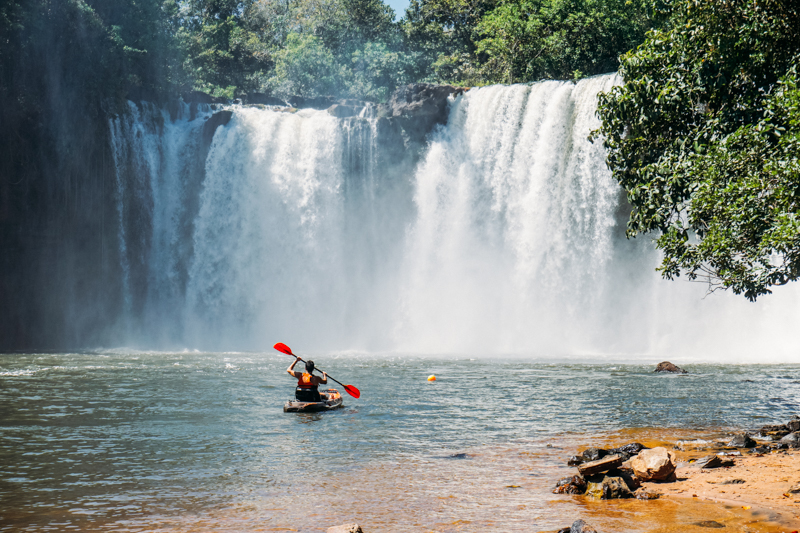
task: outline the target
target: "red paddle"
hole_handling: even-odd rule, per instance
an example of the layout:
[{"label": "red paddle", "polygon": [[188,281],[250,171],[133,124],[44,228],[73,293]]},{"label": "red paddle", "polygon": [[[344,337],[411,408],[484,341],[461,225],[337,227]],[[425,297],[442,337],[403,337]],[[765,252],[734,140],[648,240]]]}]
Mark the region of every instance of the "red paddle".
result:
[{"label": "red paddle", "polygon": [[[355,387],[351,385],[347,385],[343,384],[334,378],[333,379],[329,374],[328,377],[337,383],[343,386],[346,392],[350,395],[355,398],[360,398],[360,391]],[[287,345],[283,343],[276,343],[274,346],[275,349],[281,352],[292,356],[297,357]],[[301,357],[299,361],[304,361]],[[317,368],[314,369],[323,372]]]}]

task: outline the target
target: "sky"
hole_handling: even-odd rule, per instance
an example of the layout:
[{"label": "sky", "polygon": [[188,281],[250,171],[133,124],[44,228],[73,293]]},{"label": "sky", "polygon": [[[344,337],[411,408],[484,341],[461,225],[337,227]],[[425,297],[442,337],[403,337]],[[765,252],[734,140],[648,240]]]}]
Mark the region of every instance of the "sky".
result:
[{"label": "sky", "polygon": [[399,20],[404,16],[406,8],[409,6],[409,0],[384,0],[388,5],[394,9],[395,13],[395,20]]}]

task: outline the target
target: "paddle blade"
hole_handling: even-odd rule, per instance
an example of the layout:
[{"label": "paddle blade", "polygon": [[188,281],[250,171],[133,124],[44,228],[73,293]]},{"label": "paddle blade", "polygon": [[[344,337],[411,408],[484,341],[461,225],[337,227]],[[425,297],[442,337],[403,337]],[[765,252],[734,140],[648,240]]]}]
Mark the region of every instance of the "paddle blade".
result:
[{"label": "paddle blade", "polygon": [[346,392],[350,395],[355,398],[359,398],[360,396],[360,391],[355,387],[351,385],[344,385],[344,388]]},{"label": "paddle blade", "polygon": [[279,351],[288,355],[294,355],[289,347],[283,343],[279,343],[274,344],[274,348]]}]

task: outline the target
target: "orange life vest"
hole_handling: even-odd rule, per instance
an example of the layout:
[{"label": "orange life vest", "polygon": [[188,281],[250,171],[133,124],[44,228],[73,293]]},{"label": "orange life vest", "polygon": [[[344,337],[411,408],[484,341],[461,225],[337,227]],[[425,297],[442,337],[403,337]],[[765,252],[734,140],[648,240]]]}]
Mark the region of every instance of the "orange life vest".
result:
[{"label": "orange life vest", "polygon": [[309,389],[318,388],[312,381],[311,377],[312,378],[311,374],[307,373],[303,373],[301,377],[298,380],[297,388]]}]

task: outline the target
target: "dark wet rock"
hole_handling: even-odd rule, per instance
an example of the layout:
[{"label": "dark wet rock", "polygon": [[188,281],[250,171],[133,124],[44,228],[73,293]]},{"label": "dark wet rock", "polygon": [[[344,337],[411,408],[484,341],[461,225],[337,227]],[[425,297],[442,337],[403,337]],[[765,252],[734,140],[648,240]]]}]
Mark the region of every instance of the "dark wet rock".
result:
[{"label": "dark wet rock", "polygon": [[581,456],[584,462],[596,461],[605,457],[609,455],[609,451],[592,447],[587,449],[582,452]]},{"label": "dark wet rock", "polygon": [[327,112],[333,116],[339,118],[347,118],[351,117],[358,116],[363,109],[363,107],[359,107],[347,105],[339,104],[335,104],[327,109]]},{"label": "dark wet rock", "polygon": [[765,437],[769,437],[775,439],[779,439],[783,437],[792,432],[789,428],[787,424],[782,424],[780,425],[768,425],[764,426],[759,429],[759,434]]},{"label": "dark wet rock", "polygon": [[658,492],[649,491],[643,487],[634,492],[634,498],[641,500],[652,500],[660,498],[662,494]]},{"label": "dark wet rock", "polygon": [[659,363],[654,371],[654,372],[677,373],[684,374],[688,373],[687,371],[671,363],[672,362],[664,361],[666,362]]},{"label": "dark wet rock", "polygon": [[228,99],[223,97],[215,97],[201,91],[194,90],[183,93],[181,96],[186,104],[221,104],[228,103]]},{"label": "dark wet rock", "polygon": [[800,431],[800,418],[796,414],[786,425],[789,431],[792,432],[796,432]]},{"label": "dark wet rock", "polygon": [[718,522],[710,520],[706,520],[708,521],[703,521],[695,522],[694,525],[696,525],[700,527],[713,528],[725,528],[726,526]]},{"label": "dark wet rock", "polygon": [[289,106],[299,109],[308,109],[325,110],[337,103],[337,99],[332,96],[305,97],[299,96],[291,96],[288,100]]},{"label": "dark wet rock", "polygon": [[354,524],[345,524],[331,527],[327,529],[327,533],[363,533],[362,527],[357,524],[353,523]]},{"label": "dark wet rock", "polygon": [[567,531],[570,533],[599,533],[596,529],[587,523],[583,520],[580,519],[575,521]]},{"label": "dark wet rock", "polygon": [[693,465],[700,468],[716,468],[732,466],[734,465],[734,461],[731,459],[727,459],[717,455],[710,455],[704,457],[697,460]]},{"label": "dark wet rock", "polygon": [[377,110],[377,116],[394,122],[400,127],[404,134],[406,144],[416,145],[424,142],[427,135],[436,125],[446,123],[449,111],[448,98],[452,95],[457,95],[463,93],[464,89],[446,85],[438,85],[419,83],[398,87],[386,104],[381,104]]},{"label": "dark wet rock", "polygon": [[740,433],[735,435],[729,442],[728,445],[733,447],[740,448],[752,448],[757,445],[756,441],[751,438],[747,433]]},{"label": "dark wet rock", "polygon": [[264,93],[255,92],[244,95],[242,100],[246,104],[257,104],[271,106],[289,107],[289,104],[285,101],[276,97],[270,96]]},{"label": "dark wet rock", "polygon": [[792,448],[800,448],[800,431],[796,431],[787,435],[780,439],[780,443],[788,446]]},{"label": "dark wet rock", "polygon": [[630,443],[620,447],[614,448],[607,451],[612,454],[621,455],[625,461],[641,452],[642,450],[649,449],[643,445],[639,443]]},{"label": "dark wet rock", "polygon": [[209,146],[218,127],[227,125],[232,117],[232,111],[226,110],[217,112],[211,115],[205,123],[203,127],[202,138],[205,145]]},{"label": "dark wet rock", "polygon": [[771,451],[770,447],[766,446],[756,446],[749,451],[752,453],[761,454],[765,454],[770,452]]},{"label": "dark wet rock", "polygon": [[604,476],[596,476],[587,480],[587,486],[585,494],[588,496],[600,499],[609,499],[632,498],[633,494],[624,479],[620,477]]},{"label": "dark wet rock", "polygon": [[612,477],[618,477],[623,479],[630,490],[635,491],[641,487],[641,483],[634,473],[633,469],[626,467],[620,467],[608,471],[605,475]]},{"label": "dark wet rock", "polygon": [[560,480],[558,481],[554,490],[553,491],[554,494],[585,494],[587,484],[585,479],[580,475],[574,475]]},{"label": "dark wet rock", "polygon": [[569,458],[567,462],[568,467],[569,466],[576,466],[581,464],[585,462],[582,456],[577,456],[577,455]]},{"label": "dark wet rock", "polygon": [[577,467],[580,473],[584,476],[589,476],[605,472],[618,467],[624,462],[622,456],[616,455],[611,455],[598,460],[584,463]]}]

